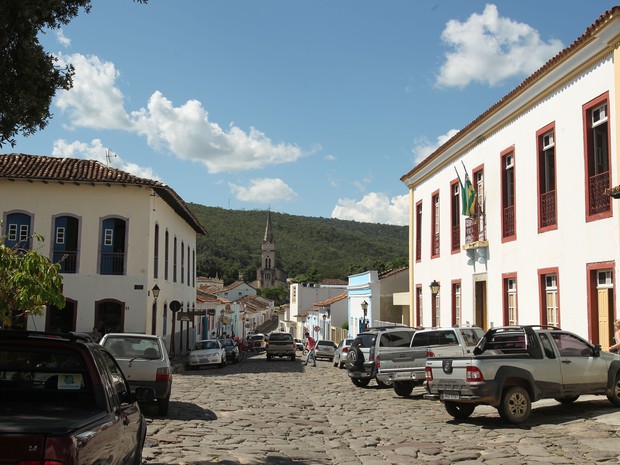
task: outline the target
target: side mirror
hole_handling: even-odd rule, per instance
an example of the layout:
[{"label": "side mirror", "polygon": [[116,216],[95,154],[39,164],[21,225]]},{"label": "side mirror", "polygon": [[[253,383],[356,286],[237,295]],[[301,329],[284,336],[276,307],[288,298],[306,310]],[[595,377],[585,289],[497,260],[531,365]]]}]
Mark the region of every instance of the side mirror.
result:
[{"label": "side mirror", "polygon": [[153,388],[141,387],[137,387],[134,394],[134,399],[138,402],[148,402],[156,400],[156,393]]},{"label": "side mirror", "polygon": [[595,357],[599,357],[601,353],[602,350],[602,346],[600,344],[596,344],[594,347],[594,355]]}]

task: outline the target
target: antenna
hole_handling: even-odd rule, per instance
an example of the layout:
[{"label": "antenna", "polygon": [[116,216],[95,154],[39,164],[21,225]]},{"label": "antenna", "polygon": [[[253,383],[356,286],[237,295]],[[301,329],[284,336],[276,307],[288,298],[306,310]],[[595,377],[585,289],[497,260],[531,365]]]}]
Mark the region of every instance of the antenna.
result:
[{"label": "antenna", "polygon": [[111,150],[106,149],[106,166],[109,168],[111,164],[111,161],[112,157],[117,157],[117,155],[115,153],[110,151]]}]

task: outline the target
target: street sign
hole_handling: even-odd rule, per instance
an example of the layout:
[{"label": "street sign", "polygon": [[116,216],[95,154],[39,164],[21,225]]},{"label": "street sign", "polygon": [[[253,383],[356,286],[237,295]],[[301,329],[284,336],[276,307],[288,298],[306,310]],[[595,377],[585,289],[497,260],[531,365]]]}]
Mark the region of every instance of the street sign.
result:
[{"label": "street sign", "polygon": [[315,327],[314,325],[314,331],[316,332],[320,332],[321,329],[320,326],[316,325]]}]

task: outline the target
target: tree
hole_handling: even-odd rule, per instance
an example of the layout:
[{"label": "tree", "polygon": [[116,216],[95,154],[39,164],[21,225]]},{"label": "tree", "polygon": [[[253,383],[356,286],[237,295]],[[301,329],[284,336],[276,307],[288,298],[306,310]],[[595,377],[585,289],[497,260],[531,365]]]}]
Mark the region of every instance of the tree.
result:
[{"label": "tree", "polygon": [[[88,13],[91,7],[91,0],[21,0],[15,1],[5,0],[0,2],[0,148],[7,143],[15,146],[15,137],[20,133],[27,136],[45,127],[51,119],[50,106],[57,89],[71,89],[74,69],[70,64],[63,67],[56,66],[58,59],[53,55],[45,52],[38,39],[39,35],[48,29],[53,30],[69,23],[79,12],[81,7]],[[146,4],[148,0],[133,0]]]},{"label": "tree", "polygon": [[[34,315],[41,315],[47,305],[53,305],[60,309],[65,307],[65,298],[62,293],[62,277],[60,273],[60,264],[51,262],[49,258],[40,254],[35,249],[27,250],[16,247],[12,248],[0,243],[0,327],[11,327],[16,318]],[[39,234],[35,234],[31,237],[38,242],[42,243],[44,239]]]}]

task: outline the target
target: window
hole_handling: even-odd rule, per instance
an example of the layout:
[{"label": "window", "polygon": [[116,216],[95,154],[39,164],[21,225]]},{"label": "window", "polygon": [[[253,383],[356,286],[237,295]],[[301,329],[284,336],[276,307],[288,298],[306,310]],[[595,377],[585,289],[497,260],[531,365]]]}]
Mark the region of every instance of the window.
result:
[{"label": "window", "polygon": [[165,248],[164,269],[164,279],[168,281],[169,257],[169,233],[167,229],[165,232]]},{"label": "window", "polygon": [[560,320],[559,297],[558,274],[558,268],[548,268],[550,269],[539,270],[541,299],[541,309],[540,320],[543,325],[560,326]]},{"label": "window", "polygon": [[154,238],[154,244],[153,259],[154,263],[153,264],[154,268],[153,272],[153,276],[156,280],[158,277],[158,266],[159,244],[159,225],[157,224],[155,225]]},{"label": "window", "polygon": [[589,221],[611,216],[611,201],[609,196],[605,194],[605,189],[610,188],[610,169],[609,136],[608,94],[606,93],[583,106],[584,120],[584,130],[586,169],[586,191],[587,195],[586,204],[586,216]]},{"label": "window", "polygon": [[184,283],[185,265],[185,250],[184,241],[182,241],[181,244],[181,267],[180,271],[181,279],[181,283]]},{"label": "window", "polygon": [[416,261],[421,261],[421,253],[422,249],[421,245],[422,241],[422,202],[420,201],[416,206],[416,237],[415,239],[416,243],[415,245]]},{"label": "window", "polygon": [[190,276],[191,274],[191,269],[192,269],[190,261],[191,260],[190,249],[189,245],[188,244],[187,251],[187,280],[186,282],[189,287],[191,284]]},{"label": "window", "polygon": [[121,275],[125,274],[126,250],[126,237],[127,221],[120,218],[108,218],[102,221],[102,232],[100,258],[100,274],[111,275]]},{"label": "window", "polygon": [[552,123],[537,132],[538,172],[538,208],[539,232],[543,232],[550,229],[554,229],[557,225],[556,175],[555,146],[555,125]]},{"label": "window", "polygon": [[450,209],[451,213],[451,251],[455,253],[460,251],[460,214],[461,216],[460,207],[460,190],[458,180],[454,180],[451,184],[451,205]]},{"label": "window", "polygon": [[466,218],[466,223],[465,242],[469,244],[481,241],[486,241],[485,212],[484,185],[484,170],[482,166],[473,172],[473,186],[476,191],[476,199],[475,216],[472,218]]},{"label": "window", "polygon": [[173,282],[177,282],[177,239],[175,236],[174,240],[173,249]]},{"label": "window", "polygon": [[422,289],[421,285],[417,285],[416,288],[416,303],[415,301],[416,309],[416,314],[417,326],[423,326],[423,306],[422,293]]},{"label": "window", "polygon": [[439,218],[440,213],[439,210],[439,193],[437,192],[432,195],[432,230],[431,245],[432,243],[431,256],[433,258],[438,257],[440,253],[440,241]]},{"label": "window", "polygon": [[32,219],[30,215],[25,213],[12,213],[7,215],[6,220],[7,228],[7,232],[5,240],[5,245],[8,247],[14,247],[27,250],[31,249],[30,232]]},{"label": "window", "polygon": [[54,219],[55,236],[53,246],[53,263],[60,263],[61,268],[60,273],[77,273],[77,264],[79,244],[79,219],[71,216],[59,216]]},{"label": "window", "polygon": [[501,157],[502,167],[502,237],[503,241],[516,239],[515,218],[515,169],[514,151],[510,150],[504,152]]},{"label": "window", "polygon": [[505,298],[504,302],[505,324],[510,325],[514,325],[518,324],[517,305],[517,292],[516,277],[504,277],[504,288]]},{"label": "window", "polygon": [[462,318],[461,311],[461,285],[460,281],[458,282],[452,282],[452,324],[457,326],[461,325]]}]

